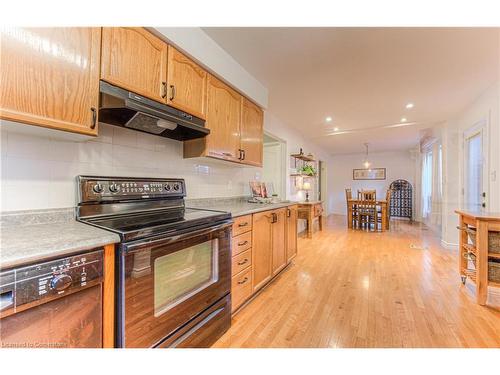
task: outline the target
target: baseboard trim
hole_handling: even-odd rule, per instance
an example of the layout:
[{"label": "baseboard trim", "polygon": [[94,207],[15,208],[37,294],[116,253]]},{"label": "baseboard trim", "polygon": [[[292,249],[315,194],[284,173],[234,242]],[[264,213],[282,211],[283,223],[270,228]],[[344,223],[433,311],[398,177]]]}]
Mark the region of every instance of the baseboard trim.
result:
[{"label": "baseboard trim", "polygon": [[445,248],[445,249],[452,250],[457,250],[459,249],[459,245],[454,243],[450,243],[443,240],[441,240],[441,246]]}]

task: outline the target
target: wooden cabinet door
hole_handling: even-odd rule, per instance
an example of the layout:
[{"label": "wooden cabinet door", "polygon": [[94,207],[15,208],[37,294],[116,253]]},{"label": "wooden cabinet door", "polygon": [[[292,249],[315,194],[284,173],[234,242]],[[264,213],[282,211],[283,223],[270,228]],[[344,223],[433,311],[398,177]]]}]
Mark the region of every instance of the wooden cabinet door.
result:
[{"label": "wooden cabinet door", "polygon": [[0,115],[3,119],[74,132],[93,135],[97,134],[97,113],[99,94],[99,69],[101,28],[1,28],[1,50],[0,59],[1,73],[0,96]]},{"label": "wooden cabinet door", "polygon": [[286,238],[287,260],[288,264],[297,254],[297,227],[298,213],[298,209],[296,205],[287,208],[287,213]]},{"label": "wooden cabinet door", "polygon": [[166,89],[168,45],[145,29],[141,28],[116,27],[103,28],[102,39],[101,79],[135,93],[166,104]]},{"label": "wooden cabinet door", "polygon": [[239,162],[240,132],[241,95],[213,76],[209,74],[208,81],[208,94],[207,117],[206,126],[210,129],[211,133],[206,137],[207,147],[207,156]]},{"label": "wooden cabinet door", "polygon": [[261,288],[265,283],[271,279],[272,275],[272,216],[270,211],[253,214],[252,247],[252,274],[253,290],[255,291]]},{"label": "wooden cabinet door", "polygon": [[274,222],[272,225],[272,274],[275,275],[281,271],[287,264],[286,243],[285,228],[286,230],[286,209],[282,208],[274,211]]},{"label": "wooden cabinet door", "polygon": [[262,166],[263,150],[263,111],[256,105],[242,96],[242,111],[241,134],[240,148],[243,150],[243,157],[241,163],[258,166]]},{"label": "wooden cabinet door", "polygon": [[170,45],[168,51],[167,83],[169,92],[167,96],[167,104],[193,115],[205,119],[206,117],[206,107],[207,83],[208,75],[206,71],[190,59]]}]

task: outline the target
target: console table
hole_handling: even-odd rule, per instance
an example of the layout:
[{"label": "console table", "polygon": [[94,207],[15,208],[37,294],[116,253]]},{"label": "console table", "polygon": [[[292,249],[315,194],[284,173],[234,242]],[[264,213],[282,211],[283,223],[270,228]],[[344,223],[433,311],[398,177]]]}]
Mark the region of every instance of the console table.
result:
[{"label": "console table", "polygon": [[319,230],[321,231],[323,228],[323,209],[321,201],[313,201],[305,202],[306,201],[298,203],[298,218],[303,219],[307,221],[307,237],[312,239],[313,231],[313,222],[316,217],[319,221]]},{"label": "console table", "polygon": [[[489,241],[490,232],[500,232],[500,213],[479,213],[462,210],[455,211],[459,216],[459,228],[461,231],[459,238],[459,271],[464,285],[468,278],[475,283],[476,291],[476,299],[478,304],[485,305],[487,301],[488,286],[500,287],[500,282],[488,281],[489,259],[500,259],[500,253],[491,251]],[[475,244],[469,243],[467,231],[471,228],[475,228]],[[475,258],[475,269],[469,269],[469,259],[471,253]]]}]

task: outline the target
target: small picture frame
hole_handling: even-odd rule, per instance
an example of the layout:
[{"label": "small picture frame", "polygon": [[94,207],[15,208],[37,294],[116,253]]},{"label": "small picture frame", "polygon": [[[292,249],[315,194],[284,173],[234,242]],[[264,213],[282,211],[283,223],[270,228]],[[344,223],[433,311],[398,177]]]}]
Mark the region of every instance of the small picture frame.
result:
[{"label": "small picture frame", "polygon": [[386,178],[386,168],[373,168],[369,169],[353,169],[353,180],[385,180]]}]

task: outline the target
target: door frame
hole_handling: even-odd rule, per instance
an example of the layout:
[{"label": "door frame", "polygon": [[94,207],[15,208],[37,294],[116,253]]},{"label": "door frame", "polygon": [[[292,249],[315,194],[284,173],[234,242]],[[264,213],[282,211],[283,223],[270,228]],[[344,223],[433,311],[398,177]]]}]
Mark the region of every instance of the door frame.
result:
[{"label": "door frame", "polygon": [[487,211],[489,206],[489,142],[488,144],[489,136],[489,114],[488,114],[475,123],[470,127],[466,129],[462,132],[462,160],[461,191],[461,206],[465,208],[467,193],[466,195],[467,185],[466,180],[468,173],[467,161],[468,153],[467,139],[471,138],[481,133],[482,149],[482,161],[483,165],[482,178],[483,191],[485,194],[485,198],[483,201],[486,205],[480,209],[483,211]]},{"label": "door frame", "polygon": [[[282,166],[280,174],[281,186],[281,191],[277,193],[283,200],[287,199],[287,171],[289,170],[289,166],[287,164],[287,141],[278,136],[277,136],[272,133],[268,131],[264,131],[264,134],[270,137],[276,139],[280,143],[281,147],[280,154],[281,164]],[[262,146],[265,147],[265,144]]]}]

